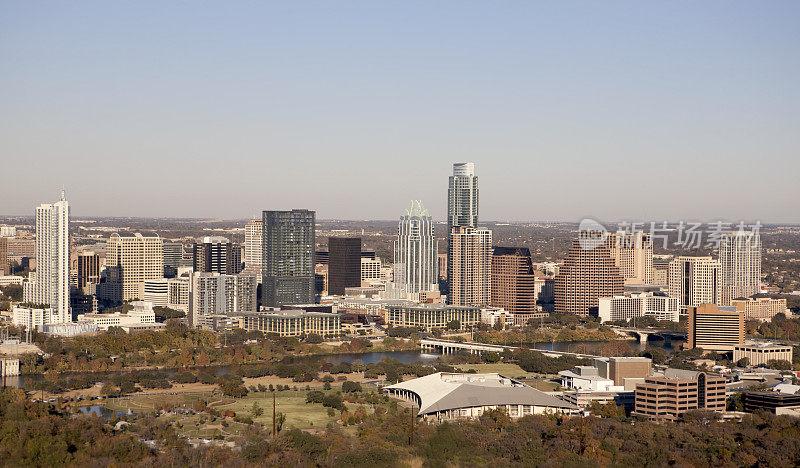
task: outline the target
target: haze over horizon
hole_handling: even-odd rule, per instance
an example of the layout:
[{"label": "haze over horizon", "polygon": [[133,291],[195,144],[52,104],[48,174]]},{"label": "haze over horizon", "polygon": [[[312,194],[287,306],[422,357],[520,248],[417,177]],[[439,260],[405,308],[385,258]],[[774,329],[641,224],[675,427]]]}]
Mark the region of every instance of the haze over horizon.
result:
[{"label": "haze over horizon", "polygon": [[400,217],[412,199],[420,199],[437,221],[445,217],[447,180],[454,162],[475,161],[480,187],[480,219],[490,221],[666,220],[800,222],[800,156],[800,4],[795,2],[616,3],[491,4],[443,3],[249,3],[192,6],[146,1],[129,4],[26,2],[0,4],[0,101],[0,158],[5,192],[0,215],[33,215],[36,204],[55,202],[64,184],[74,217],[114,216],[246,219],[265,209],[315,209],[319,219],[390,220]]}]

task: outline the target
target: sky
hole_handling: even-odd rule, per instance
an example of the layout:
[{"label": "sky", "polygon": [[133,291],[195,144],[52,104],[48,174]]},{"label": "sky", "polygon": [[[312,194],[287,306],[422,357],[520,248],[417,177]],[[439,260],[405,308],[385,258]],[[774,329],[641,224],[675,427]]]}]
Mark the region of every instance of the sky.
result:
[{"label": "sky", "polygon": [[247,218],[267,209],[313,208],[320,219],[397,219],[413,199],[420,199],[436,219],[445,218],[447,181],[454,162],[474,161],[480,185],[480,219],[489,221],[668,220],[738,220],[800,223],[800,2],[674,1],[586,2],[486,1],[224,1],[48,2],[0,2],[0,215],[33,215],[36,204],[56,201],[63,185],[75,216]]}]

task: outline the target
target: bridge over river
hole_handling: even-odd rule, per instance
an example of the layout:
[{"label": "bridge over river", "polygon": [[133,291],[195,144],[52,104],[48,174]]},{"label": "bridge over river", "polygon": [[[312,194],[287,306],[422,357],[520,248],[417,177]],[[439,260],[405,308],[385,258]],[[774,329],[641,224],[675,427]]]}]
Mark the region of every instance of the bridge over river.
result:
[{"label": "bridge over river", "polygon": [[[462,351],[466,351],[472,354],[479,354],[489,352],[501,353],[506,350],[514,351],[521,348],[515,346],[499,345],[469,342],[463,342],[432,338],[424,338],[420,340],[420,345],[423,350],[428,350],[438,352],[445,355],[452,354]],[[597,358],[602,356],[580,353],[529,348],[522,348],[536,351],[550,357],[556,357],[565,355],[588,359]]]}]

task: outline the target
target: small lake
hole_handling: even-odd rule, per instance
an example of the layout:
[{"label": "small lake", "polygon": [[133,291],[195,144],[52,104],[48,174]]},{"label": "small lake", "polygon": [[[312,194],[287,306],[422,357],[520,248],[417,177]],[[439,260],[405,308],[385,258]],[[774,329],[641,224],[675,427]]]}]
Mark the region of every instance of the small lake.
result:
[{"label": "small lake", "polygon": [[[119,417],[124,416],[130,414],[123,411],[118,411],[112,410],[108,408],[104,405],[94,405],[90,406],[79,407],[79,411],[82,413],[88,415],[92,415],[104,418],[106,421]],[[132,415],[133,413],[129,413]]]}]

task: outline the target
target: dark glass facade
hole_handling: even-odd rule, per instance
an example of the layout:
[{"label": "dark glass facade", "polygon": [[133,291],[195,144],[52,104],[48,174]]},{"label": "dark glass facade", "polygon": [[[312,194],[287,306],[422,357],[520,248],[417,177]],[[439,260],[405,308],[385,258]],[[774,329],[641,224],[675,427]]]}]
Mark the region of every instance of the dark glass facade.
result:
[{"label": "dark glass facade", "polygon": [[328,293],[332,295],[344,295],[347,287],[359,287],[361,283],[361,238],[330,237],[328,242],[329,250],[328,277]]},{"label": "dark glass facade", "polygon": [[262,303],[268,307],[278,307],[285,304],[305,304],[314,302],[315,256],[315,212],[307,210],[293,210],[291,211],[266,211],[262,212],[263,234],[262,264],[263,268]]}]

